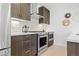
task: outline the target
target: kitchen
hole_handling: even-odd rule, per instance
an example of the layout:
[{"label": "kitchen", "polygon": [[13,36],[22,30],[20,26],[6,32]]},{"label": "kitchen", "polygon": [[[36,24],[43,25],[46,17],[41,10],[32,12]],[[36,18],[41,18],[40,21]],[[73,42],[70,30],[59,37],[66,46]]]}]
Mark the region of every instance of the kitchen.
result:
[{"label": "kitchen", "polygon": [[[13,4],[7,3],[2,3],[4,4],[0,4],[0,11],[1,15],[0,13],[1,18],[0,22],[1,22],[0,28],[1,32],[0,35],[2,35],[0,38],[5,40],[0,40],[1,41],[0,48],[0,54],[4,56],[6,55],[7,56],[38,56],[36,55],[41,56],[55,56],[59,55],[57,56],[63,56],[61,55],[66,56],[79,55],[78,48],[79,50],[78,45],[78,39],[79,38],[75,39],[76,35],[75,37],[76,33],[78,36],[78,30],[79,28],[75,26],[79,25],[77,18],[78,19],[79,6],[78,6],[79,4],[77,3],[73,4],[72,2],[71,4],[65,3],[67,4],[59,3],[11,3]],[[3,43],[1,42],[6,41]],[[5,37],[2,37],[4,36],[5,34]],[[73,48],[72,46],[73,43]],[[48,51],[49,50],[51,51]]]}]

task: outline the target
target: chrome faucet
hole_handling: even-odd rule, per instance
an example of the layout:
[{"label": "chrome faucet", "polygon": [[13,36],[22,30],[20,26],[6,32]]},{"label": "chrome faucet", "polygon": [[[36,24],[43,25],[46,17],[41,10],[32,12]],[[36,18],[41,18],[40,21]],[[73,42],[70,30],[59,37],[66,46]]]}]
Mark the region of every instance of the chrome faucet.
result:
[{"label": "chrome faucet", "polygon": [[25,25],[22,27],[22,32],[27,32],[29,28],[29,26]]}]

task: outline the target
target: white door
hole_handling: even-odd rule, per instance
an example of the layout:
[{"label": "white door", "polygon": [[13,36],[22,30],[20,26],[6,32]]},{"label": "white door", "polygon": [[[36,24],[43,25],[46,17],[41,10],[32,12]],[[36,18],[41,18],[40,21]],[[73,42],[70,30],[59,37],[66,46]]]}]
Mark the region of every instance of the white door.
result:
[{"label": "white door", "polygon": [[0,4],[0,50],[1,48],[1,2]]},{"label": "white door", "polygon": [[9,16],[10,18],[9,14],[10,16],[10,11],[9,10],[10,4],[6,3],[1,3],[0,6],[1,4],[0,10],[1,8],[0,13],[0,18],[1,16],[0,23],[0,49],[6,48],[10,47],[10,22],[9,24],[10,21]]}]

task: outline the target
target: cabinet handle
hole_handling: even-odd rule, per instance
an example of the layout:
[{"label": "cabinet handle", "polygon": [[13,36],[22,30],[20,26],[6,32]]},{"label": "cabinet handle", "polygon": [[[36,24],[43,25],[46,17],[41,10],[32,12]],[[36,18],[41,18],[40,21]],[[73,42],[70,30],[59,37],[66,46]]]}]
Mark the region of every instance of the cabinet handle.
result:
[{"label": "cabinet handle", "polygon": [[27,50],[27,52],[25,49],[24,53],[29,53],[30,51],[31,50]]}]

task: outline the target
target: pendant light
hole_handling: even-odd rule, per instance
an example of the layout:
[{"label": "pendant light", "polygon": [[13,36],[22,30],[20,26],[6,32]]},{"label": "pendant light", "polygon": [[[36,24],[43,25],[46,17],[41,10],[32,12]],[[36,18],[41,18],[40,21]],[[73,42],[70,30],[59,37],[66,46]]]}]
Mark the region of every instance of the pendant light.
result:
[{"label": "pendant light", "polygon": [[71,15],[70,13],[66,13],[65,15],[65,19],[63,21],[63,26],[69,26],[70,22],[69,17],[70,19]]}]

